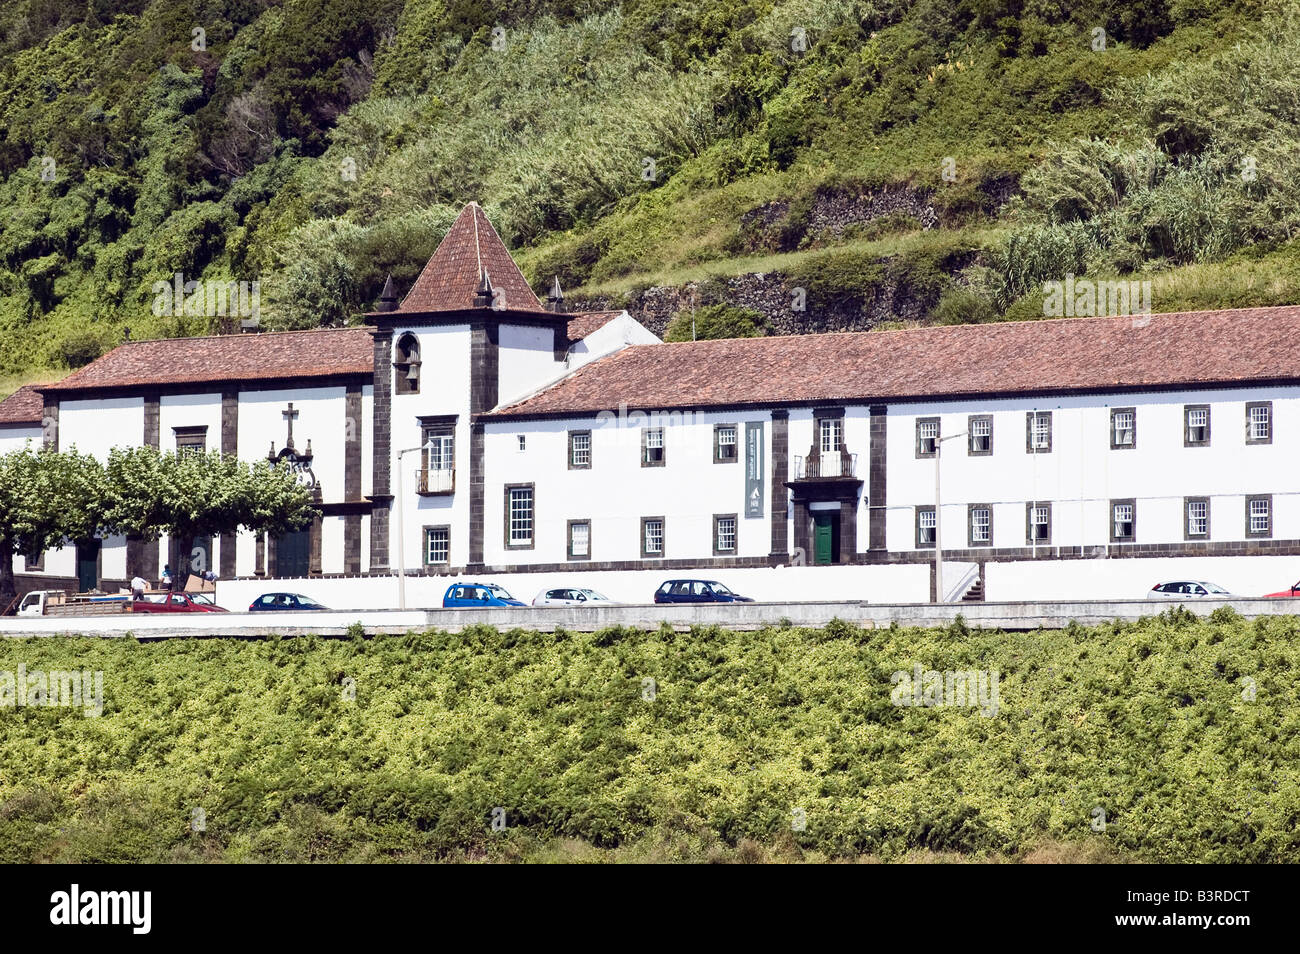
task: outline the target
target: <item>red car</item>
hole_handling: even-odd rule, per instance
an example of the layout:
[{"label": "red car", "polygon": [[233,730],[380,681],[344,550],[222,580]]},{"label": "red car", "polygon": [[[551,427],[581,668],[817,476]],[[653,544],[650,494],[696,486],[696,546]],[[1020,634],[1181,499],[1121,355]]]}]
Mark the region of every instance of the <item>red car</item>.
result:
[{"label": "red car", "polygon": [[1298,582],[1286,590],[1267,594],[1262,598],[1287,598],[1300,597],[1300,582]]},{"label": "red car", "polygon": [[176,593],[146,595],[142,599],[132,601],[130,608],[133,613],[194,613],[229,612],[205,599],[197,599],[189,593],[174,592]]}]

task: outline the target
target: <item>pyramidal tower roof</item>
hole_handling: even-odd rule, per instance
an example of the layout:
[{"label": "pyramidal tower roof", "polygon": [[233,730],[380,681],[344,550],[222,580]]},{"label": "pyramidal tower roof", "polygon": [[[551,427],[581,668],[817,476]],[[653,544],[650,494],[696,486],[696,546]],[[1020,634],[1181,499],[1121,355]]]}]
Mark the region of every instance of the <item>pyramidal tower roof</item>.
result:
[{"label": "pyramidal tower roof", "polygon": [[[470,202],[462,210],[397,310],[404,313],[450,311],[489,307],[518,311],[545,311],[541,304],[483,211],[476,202]],[[479,293],[485,282],[494,294],[493,302],[485,303]]]}]

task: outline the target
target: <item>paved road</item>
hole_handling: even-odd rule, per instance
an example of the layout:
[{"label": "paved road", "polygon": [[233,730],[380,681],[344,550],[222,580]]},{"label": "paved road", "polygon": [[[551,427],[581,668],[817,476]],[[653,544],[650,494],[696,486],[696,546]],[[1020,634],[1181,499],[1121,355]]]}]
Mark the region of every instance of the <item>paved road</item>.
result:
[{"label": "paved road", "polygon": [[1203,616],[1226,604],[1250,619],[1261,615],[1300,614],[1300,599],[1211,599],[1174,602],[1148,600],[933,604],[871,604],[853,601],[680,605],[631,605],[604,607],[508,607],[483,609],[337,610],[314,613],[240,613],[175,616],[150,615],[73,618],[0,618],[0,636],[17,637],[75,635],[153,639],[185,637],[299,635],[343,636],[359,621],[369,635],[436,629],[454,632],[476,624],[549,631],[593,632],[616,624],[650,630],[666,624],[683,631],[694,625],[718,625],[729,629],[750,630],[784,622],[804,626],[821,626],[835,618],[867,627],[887,626],[892,622],[912,626],[947,626],[960,614],[971,627],[1022,630],[1063,627],[1072,620],[1084,625],[1152,616],[1177,605]]}]

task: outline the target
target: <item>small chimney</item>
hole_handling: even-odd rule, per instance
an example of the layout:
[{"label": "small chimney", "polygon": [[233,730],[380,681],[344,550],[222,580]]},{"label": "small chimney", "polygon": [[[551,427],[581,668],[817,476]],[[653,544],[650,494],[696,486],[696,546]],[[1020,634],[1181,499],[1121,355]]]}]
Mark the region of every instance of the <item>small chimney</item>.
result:
[{"label": "small chimney", "polygon": [[381,294],[377,311],[380,312],[391,312],[396,310],[398,306],[397,297],[391,277],[390,273],[386,278]]},{"label": "small chimney", "polygon": [[491,307],[493,304],[493,288],[487,272],[484,267],[480,273],[480,280],[478,288],[476,292],[474,303],[475,307]]},{"label": "small chimney", "polygon": [[554,313],[562,313],[565,311],[564,298],[558,279],[558,274],[553,278],[553,285],[547,299],[547,310]]}]

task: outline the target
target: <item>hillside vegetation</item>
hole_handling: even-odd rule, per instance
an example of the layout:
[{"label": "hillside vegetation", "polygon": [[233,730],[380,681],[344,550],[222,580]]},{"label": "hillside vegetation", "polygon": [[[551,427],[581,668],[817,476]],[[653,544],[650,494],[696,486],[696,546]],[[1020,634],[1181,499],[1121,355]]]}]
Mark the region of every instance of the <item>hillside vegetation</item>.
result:
[{"label": "hillside vegetation", "polygon": [[135,337],[228,330],[230,321],[199,314],[153,315],[153,283],[170,279],[259,281],[263,326],[289,328],[354,321],[373,304],[386,272],[406,287],[464,201],[480,200],[538,288],[556,274],[577,299],[626,302],[652,283],[709,279],[694,305],[740,307],[726,277],[765,269],[808,289],[810,308],[863,308],[878,320],[970,321],[1041,314],[1041,282],[1067,273],[1156,277],[1155,309],[1295,301],[1297,212],[1300,48],[1292,11],[1265,0],[918,0],[121,0],[11,0],[0,12],[0,378],[47,377],[90,360],[131,328]]},{"label": "hillside vegetation", "polygon": [[[69,708],[0,708],[0,861],[576,859],[593,860],[1029,858],[1300,862],[1299,618],[1275,617],[1247,623],[1227,609],[1201,621],[1177,609],[1137,623],[1020,634],[967,630],[861,629],[837,622],[819,630],[772,627],[757,632],[608,630],[594,634],[501,632],[485,627],[372,639],[171,640],[154,643],[56,638],[0,641],[0,671],[103,670],[104,710],[97,718]],[[891,702],[894,671],[997,670],[998,709],[902,707]],[[504,831],[493,831],[494,808],[504,810]]]}]

